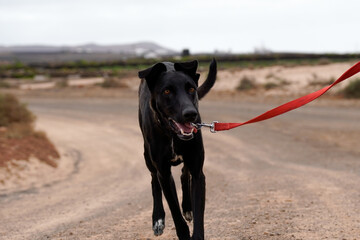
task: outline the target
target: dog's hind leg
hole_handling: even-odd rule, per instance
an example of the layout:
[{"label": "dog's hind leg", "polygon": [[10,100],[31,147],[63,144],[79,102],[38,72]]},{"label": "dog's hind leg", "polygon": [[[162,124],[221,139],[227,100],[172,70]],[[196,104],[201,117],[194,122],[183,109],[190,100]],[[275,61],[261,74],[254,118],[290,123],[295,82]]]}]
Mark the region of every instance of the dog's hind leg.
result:
[{"label": "dog's hind leg", "polygon": [[163,206],[162,197],[162,192],[160,184],[158,180],[156,168],[151,164],[151,161],[149,156],[145,148],[144,158],[145,156],[146,164],[151,173],[152,179],[151,183],[152,187],[153,203],[152,225],[155,237],[156,236],[158,236],[162,234],[165,227],[165,214]]},{"label": "dog's hind leg", "polygon": [[181,181],[182,187],[182,194],[183,192],[182,201],[182,206],[183,214],[186,220],[190,222],[191,222],[193,218],[191,204],[190,182],[191,177],[188,169],[184,164],[184,166],[182,169]]}]

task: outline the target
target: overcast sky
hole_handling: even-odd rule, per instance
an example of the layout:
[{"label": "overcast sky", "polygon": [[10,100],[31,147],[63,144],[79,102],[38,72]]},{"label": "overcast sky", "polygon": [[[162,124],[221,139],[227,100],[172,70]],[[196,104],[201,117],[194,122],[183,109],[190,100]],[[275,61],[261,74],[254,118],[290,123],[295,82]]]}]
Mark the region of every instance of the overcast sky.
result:
[{"label": "overcast sky", "polygon": [[189,48],[191,52],[212,52],[216,50],[238,52],[251,52],[256,48],[263,47],[275,51],[328,52],[360,52],[360,0],[216,0],[182,0],[178,1],[164,0],[101,0],[97,1],[87,0],[0,0],[0,45],[17,45],[34,44],[67,45],[90,43],[107,44],[133,43],[143,41],[152,41],[169,48],[177,50]]}]

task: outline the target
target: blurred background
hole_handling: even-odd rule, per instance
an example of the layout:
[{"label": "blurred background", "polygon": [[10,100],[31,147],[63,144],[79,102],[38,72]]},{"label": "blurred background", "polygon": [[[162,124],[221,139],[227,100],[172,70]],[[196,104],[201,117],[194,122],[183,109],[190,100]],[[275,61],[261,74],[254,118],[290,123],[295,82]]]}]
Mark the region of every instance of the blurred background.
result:
[{"label": "blurred background", "polygon": [[[360,5],[358,1],[323,0],[315,1],[301,0],[249,1],[207,1],[203,0],[193,1],[187,0],[171,4],[167,1],[117,1],[113,0],[97,1],[78,0],[50,1],[40,0],[28,1],[22,0],[8,1],[0,0],[0,86],[26,89],[74,86],[84,86],[84,80],[76,83],[76,79],[95,78],[86,83],[90,85],[102,84],[106,87],[123,87],[130,84],[119,79],[136,75],[136,71],[159,61],[185,61],[191,59],[198,59],[202,67],[215,56],[223,68],[235,67],[246,68],[280,65],[294,65],[327,64],[335,62],[353,61],[359,58],[360,52],[357,10]],[[314,73],[314,80],[318,81],[318,73]],[[325,77],[331,80],[335,75]],[[34,82],[43,84],[27,85]]]},{"label": "blurred background", "polygon": [[[128,45],[128,49],[124,47],[122,51],[140,56],[146,54],[141,51],[163,48],[162,54],[169,54],[178,53],[184,49],[189,49],[193,53],[250,53],[256,51],[317,53],[352,53],[360,51],[358,25],[358,11],[360,3],[354,0],[332,0],[328,1],[322,0],[315,1],[305,0],[275,0],[270,2],[265,0],[245,1],[226,0],[221,2],[200,0],[196,1],[185,0],[180,3],[171,3],[161,0],[151,2],[142,0],[128,1],[107,0],[103,1],[84,0],[72,1],[68,0],[60,1],[51,1],[41,0],[27,1],[23,0],[7,1],[1,0],[0,19],[1,38],[0,43],[3,47],[18,46],[58,47],[59,49],[44,48],[43,51],[73,51],[82,52],[101,51],[94,46],[103,46],[105,52],[121,53],[120,49],[105,46]],[[147,43],[139,46],[134,44]],[[34,47],[33,51],[40,50]]]}]

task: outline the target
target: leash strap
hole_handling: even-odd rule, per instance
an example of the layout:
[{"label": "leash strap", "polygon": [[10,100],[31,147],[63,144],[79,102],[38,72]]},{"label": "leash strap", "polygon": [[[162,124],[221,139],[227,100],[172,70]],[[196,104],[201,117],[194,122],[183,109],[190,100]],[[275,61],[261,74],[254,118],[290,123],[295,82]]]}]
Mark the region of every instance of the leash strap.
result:
[{"label": "leash strap", "polygon": [[254,118],[242,123],[223,123],[213,122],[213,132],[227,130],[248,124],[266,120],[277,116],[287,112],[298,108],[314,100],[322,95],[335,85],[356,74],[360,71],[360,62],[358,62],[344,73],[332,84],[317,91],[304,96],[284,104],[268,111]]}]

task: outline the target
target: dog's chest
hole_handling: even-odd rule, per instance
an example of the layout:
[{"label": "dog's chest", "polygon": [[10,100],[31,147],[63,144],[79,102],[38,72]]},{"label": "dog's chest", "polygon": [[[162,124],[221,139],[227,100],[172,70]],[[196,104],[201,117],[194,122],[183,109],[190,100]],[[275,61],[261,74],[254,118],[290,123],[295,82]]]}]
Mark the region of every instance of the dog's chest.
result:
[{"label": "dog's chest", "polygon": [[172,140],[171,144],[172,158],[170,159],[171,165],[175,166],[178,165],[183,162],[183,156],[180,154],[176,153],[176,151],[174,147],[174,143]]},{"label": "dog's chest", "polygon": [[174,154],[174,156],[170,161],[173,163],[179,162],[180,160],[180,163],[183,162],[183,158],[182,155],[180,155]]}]

